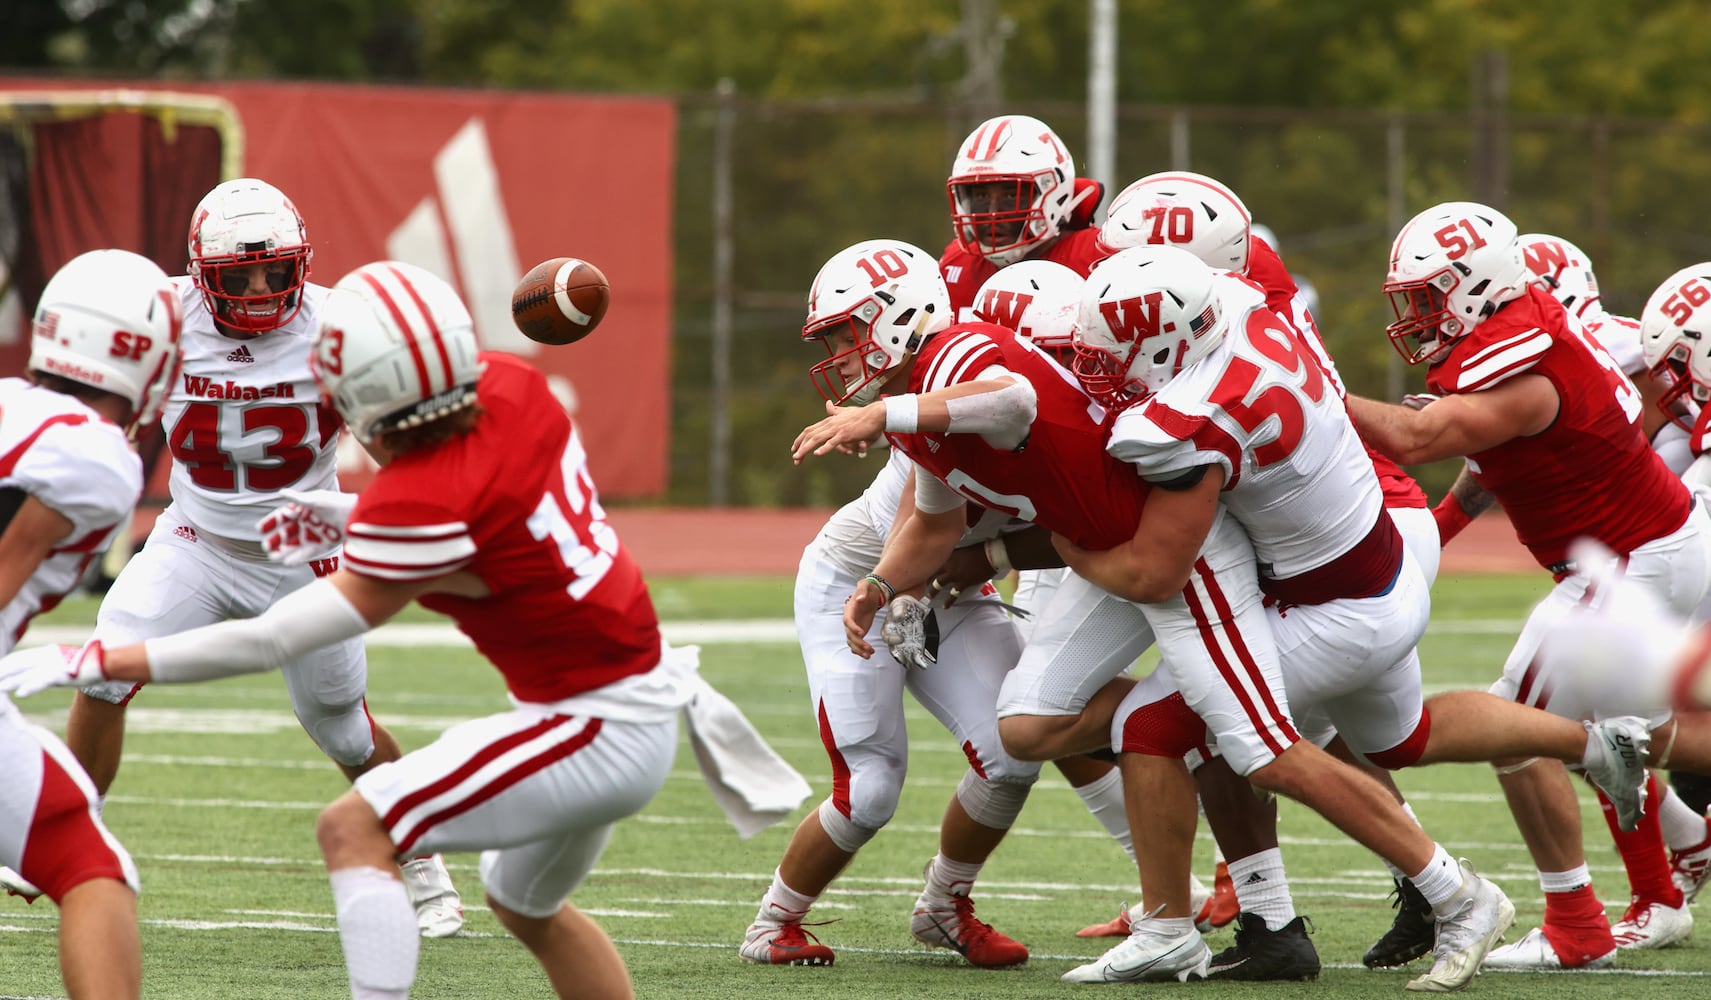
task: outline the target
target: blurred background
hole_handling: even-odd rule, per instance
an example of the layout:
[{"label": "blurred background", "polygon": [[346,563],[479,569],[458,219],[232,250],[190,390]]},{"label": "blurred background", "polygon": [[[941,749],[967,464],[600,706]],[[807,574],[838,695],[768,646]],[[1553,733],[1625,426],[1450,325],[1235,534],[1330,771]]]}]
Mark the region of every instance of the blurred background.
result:
[{"label": "blurred background", "polygon": [[[0,51],[0,359],[21,357],[20,303],[86,238],[145,251],[179,274],[189,207],[223,175],[262,175],[298,200],[316,247],[314,280],[329,284],[364,259],[387,255],[426,262],[460,283],[490,346],[532,354],[592,424],[590,450],[605,493],[622,501],[680,506],[836,506],[860,491],[876,467],[850,460],[790,465],[789,441],[823,409],[805,374],[823,352],[798,340],[808,284],[824,259],[855,240],[888,235],[939,251],[950,237],[945,182],[956,144],[983,118],[1010,111],[1043,118],[1109,192],[1158,169],[1190,168],[1225,180],[1274,234],[1287,263],[1318,290],[1320,325],[1352,391],[1389,398],[1420,389],[1424,372],[1401,365],[1382,333],[1392,314],[1379,290],[1391,237],[1413,213],[1445,199],[1483,200],[1508,212],[1522,230],[1561,235],[1591,254],[1610,311],[1634,317],[1654,286],[1679,267],[1711,256],[1706,190],[1711,189],[1711,38],[1702,1],[1567,0],[1563,2],[1298,0],[610,0],[27,0],[4,12]],[[600,332],[576,347],[541,353],[501,327],[508,285],[541,258],[583,255],[608,271],[615,303]],[[105,96],[66,101],[63,93],[124,87],[156,95],[119,108],[130,131],[89,133],[91,106],[115,113]],[[1448,465],[1418,470],[1435,500],[1454,475]],[[103,175],[100,160],[119,156],[117,134],[146,150]],[[185,153],[193,125],[217,134],[197,158]],[[1089,96],[1114,95],[1108,116]]]}]

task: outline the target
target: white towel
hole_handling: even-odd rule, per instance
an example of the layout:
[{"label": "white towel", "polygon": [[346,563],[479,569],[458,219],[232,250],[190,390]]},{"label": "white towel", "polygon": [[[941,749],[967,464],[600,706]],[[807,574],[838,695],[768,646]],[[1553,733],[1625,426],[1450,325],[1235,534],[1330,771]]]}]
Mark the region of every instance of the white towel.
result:
[{"label": "white towel", "polygon": [[789,816],[813,793],[808,781],[771,748],[737,706],[696,673],[692,681],[693,695],[683,710],[692,750],[711,793],[743,840]]}]

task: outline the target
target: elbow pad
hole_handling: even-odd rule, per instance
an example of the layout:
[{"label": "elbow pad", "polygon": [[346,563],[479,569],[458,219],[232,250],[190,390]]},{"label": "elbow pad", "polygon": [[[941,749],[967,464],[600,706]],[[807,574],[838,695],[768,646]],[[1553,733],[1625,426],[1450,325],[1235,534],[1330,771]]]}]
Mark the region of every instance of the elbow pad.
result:
[{"label": "elbow pad", "polygon": [[1037,412],[1038,399],[1033,385],[1024,378],[1017,376],[1003,389],[947,400],[946,407],[949,418],[948,433],[981,433],[996,447],[1015,448],[1025,440]]}]

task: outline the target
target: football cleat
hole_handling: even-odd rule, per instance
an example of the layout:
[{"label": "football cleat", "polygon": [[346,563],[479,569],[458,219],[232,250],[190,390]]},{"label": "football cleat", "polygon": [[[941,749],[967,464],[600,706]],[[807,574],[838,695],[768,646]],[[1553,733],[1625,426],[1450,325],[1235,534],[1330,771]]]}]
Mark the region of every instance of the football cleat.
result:
[{"label": "football cleat", "polygon": [[1500,940],[1515,918],[1514,906],[1498,886],[1475,873],[1469,864],[1462,860],[1463,884],[1438,916],[1433,966],[1428,972],[1408,982],[1405,989],[1417,992],[1453,992],[1464,988],[1478,972],[1487,954]]},{"label": "football cleat", "polygon": [[1396,878],[1393,907],[1396,911],[1391,928],[1363,954],[1362,963],[1369,968],[1386,968],[1402,966],[1428,953],[1435,943],[1436,921],[1430,905],[1407,878]]},{"label": "football cleat", "polygon": [[1482,968],[1509,971],[1560,971],[1566,969],[1596,970],[1611,967],[1615,962],[1617,950],[1613,948],[1606,953],[1572,965],[1565,965],[1541,928],[1532,928],[1516,943],[1491,950],[1485,957]]},{"label": "football cleat", "polygon": [[1131,929],[1127,903],[1120,905],[1117,915],[1110,921],[1086,926],[1075,932],[1078,938],[1127,937]]},{"label": "football cleat", "polygon": [[1670,855],[1673,882],[1683,893],[1688,904],[1694,901],[1711,876],[1711,821],[1707,821],[1707,839],[1698,846],[1682,851],[1672,851]]},{"label": "football cleat", "polygon": [[1621,831],[1633,831],[1644,813],[1648,775],[1645,760],[1651,737],[1645,720],[1634,716],[1617,716],[1586,724],[1589,742],[1595,742],[1602,746],[1602,761],[1586,768],[1586,775],[1612,802]]},{"label": "football cleat", "polygon": [[1211,897],[1200,907],[1196,909],[1196,928],[1203,933],[1227,926],[1237,919],[1240,907],[1234,884],[1225,861],[1217,861]]},{"label": "football cleat", "polygon": [[1075,968],[1061,976],[1061,981],[1068,983],[1094,983],[1180,981],[1205,978],[1212,955],[1200,933],[1191,928],[1179,935],[1158,931],[1156,921],[1144,919],[1133,921],[1133,933],[1092,962]]},{"label": "football cleat", "polygon": [[1309,939],[1306,918],[1299,915],[1278,930],[1271,930],[1261,915],[1243,912],[1238,918],[1234,945],[1213,956],[1207,972],[1207,979],[1242,981],[1310,981],[1318,979],[1321,964],[1315,948]]},{"label": "football cleat", "polygon": [[807,966],[830,966],[834,964],[835,954],[832,949],[822,944],[798,922],[778,923],[757,923],[749,926],[739,951],[740,957],[753,964]]},{"label": "football cleat", "polygon": [[26,903],[32,903],[43,895],[43,891],[25,878],[12,868],[0,866],[0,888],[4,889],[7,894],[24,899]]},{"label": "football cleat", "polygon": [[930,946],[947,948],[958,952],[974,966],[986,968],[998,968],[1024,964],[1030,956],[1027,947],[975,918],[973,901],[966,895],[946,895],[925,890],[918,899],[910,922],[911,934],[915,939]]},{"label": "football cleat", "polygon": [[1686,900],[1678,907],[1671,907],[1656,901],[1642,901],[1635,897],[1621,919],[1612,926],[1612,932],[1619,950],[1646,950],[1659,949],[1686,942],[1692,935],[1693,917]]},{"label": "football cleat", "polygon": [[464,920],[460,896],[453,885],[442,858],[438,854],[403,863],[400,867],[408,896],[416,912],[419,930],[422,937],[441,938],[453,936],[462,928]]}]

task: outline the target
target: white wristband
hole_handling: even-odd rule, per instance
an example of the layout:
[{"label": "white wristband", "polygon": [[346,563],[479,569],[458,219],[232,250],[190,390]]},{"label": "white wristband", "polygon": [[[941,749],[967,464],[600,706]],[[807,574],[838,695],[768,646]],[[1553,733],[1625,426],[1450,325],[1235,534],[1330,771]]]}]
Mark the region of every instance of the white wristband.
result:
[{"label": "white wristband", "polygon": [[1008,556],[1006,544],[1002,538],[996,538],[984,543],[984,551],[987,558],[994,570],[995,577],[1002,577],[1007,576],[1012,572],[1013,567]]},{"label": "white wristband", "polygon": [[919,396],[911,393],[885,398],[884,402],[886,414],[885,427],[886,432],[905,434],[915,433],[918,427],[919,407]]}]

